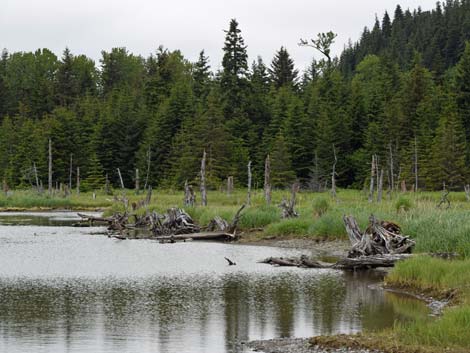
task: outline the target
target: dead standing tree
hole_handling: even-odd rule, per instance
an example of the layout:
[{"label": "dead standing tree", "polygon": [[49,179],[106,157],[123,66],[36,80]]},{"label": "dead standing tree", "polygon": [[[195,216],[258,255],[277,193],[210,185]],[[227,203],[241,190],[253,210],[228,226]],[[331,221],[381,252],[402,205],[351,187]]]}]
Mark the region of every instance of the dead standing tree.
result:
[{"label": "dead standing tree", "polygon": [[229,176],[227,179],[227,194],[230,195],[231,195],[234,189],[234,180],[233,176]]},{"label": "dead standing tree", "polygon": [[117,170],[120,182],[121,188],[123,191],[125,188],[122,176],[120,169],[121,168],[117,168]]},{"label": "dead standing tree", "polygon": [[206,180],[206,152],[204,149],[203,156],[203,157],[201,161],[201,168],[200,173],[201,181],[200,185],[201,197],[202,206],[207,206],[207,199]]},{"label": "dead standing tree", "polygon": [[279,206],[282,209],[281,218],[285,219],[290,218],[295,218],[299,216],[299,215],[295,210],[296,198],[296,194],[299,190],[300,186],[299,183],[294,183],[292,186],[291,192],[291,196],[290,200],[286,200],[284,197]]},{"label": "dead standing tree", "polygon": [[368,201],[371,202],[373,201],[374,193],[374,186],[376,174],[376,170],[377,156],[374,154],[373,156],[372,154],[371,170],[370,187]]},{"label": "dead standing tree", "polygon": [[196,201],[196,196],[193,189],[191,185],[189,185],[187,180],[185,181],[184,190],[185,190],[184,205],[187,207],[192,207],[195,205]]},{"label": "dead standing tree", "polygon": [[49,139],[48,166],[48,192],[50,197],[52,194],[53,187],[52,182],[52,144],[51,139]]},{"label": "dead standing tree", "polygon": [[270,173],[271,168],[270,165],[270,158],[269,154],[268,154],[265,161],[265,170],[264,177],[265,175],[264,182],[264,192],[265,198],[267,205],[271,205],[271,192]]},{"label": "dead standing tree", "polygon": [[379,202],[379,204],[382,200],[383,190],[383,179],[384,171],[382,167],[380,174],[379,179],[379,180],[377,188],[378,193],[377,194],[377,202]]},{"label": "dead standing tree", "polygon": [[249,161],[247,167],[248,176],[247,193],[247,205],[250,206],[251,204],[251,188],[252,180],[251,163],[253,162]]},{"label": "dead standing tree", "polygon": [[337,194],[336,191],[336,174],[337,157],[335,147],[333,144],[334,163],[333,164],[331,178],[331,193],[333,198],[336,199]]},{"label": "dead standing tree", "polygon": [[470,202],[470,185],[468,184],[464,186],[464,189],[466,197],[467,202]]}]

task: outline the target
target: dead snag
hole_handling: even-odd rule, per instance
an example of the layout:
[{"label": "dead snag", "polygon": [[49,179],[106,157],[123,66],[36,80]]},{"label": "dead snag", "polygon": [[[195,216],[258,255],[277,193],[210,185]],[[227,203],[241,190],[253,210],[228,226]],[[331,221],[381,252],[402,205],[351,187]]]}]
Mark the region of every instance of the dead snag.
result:
[{"label": "dead snag", "polygon": [[250,205],[251,203],[251,188],[252,180],[251,163],[253,162],[249,161],[247,167],[248,178],[247,191],[247,205]]},{"label": "dead snag", "polygon": [[265,168],[264,177],[265,175],[264,182],[264,192],[265,198],[267,205],[271,205],[271,192],[270,173],[271,168],[270,165],[270,158],[269,154],[268,154],[265,161]]},{"label": "dead snag", "polygon": [[206,174],[205,176],[206,170],[206,152],[204,149],[203,156],[203,157],[201,161],[201,168],[200,172],[201,182],[200,186],[201,194],[201,198],[202,206],[207,206],[207,200],[206,181]]},{"label": "dead snag", "polygon": [[375,154],[373,156],[372,154],[371,169],[370,190],[369,193],[368,201],[371,202],[373,201],[374,191],[374,185],[375,179],[377,158]]},{"label": "dead snag", "polygon": [[334,163],[333,164],[331,178],[331,191],[332,197],[336,199],[337,194],[336,191],[336,175],[337,175],[336,171],[337,157],[335,147],[333,144]]},{"label": "dead snag", "polygon": [[344,216],[343,219],[347,233],[350,239],[352,247],[348,255],[349,259],[362,256],[370,256],[392,254],[397,254],[410,253],[416,242],[401,234],[401,230],[399,226],[393,222],[379,221],[372,214],[369,219],[369,225],[363,233],[360,230],[355,219],[350,216]]},{"label": "dead snag", "polygon": [[50,197],[52,194],[52,152],[52,143],[50,138],[49,140],[49,142],[48,147],[49,145],[48,152],[48,191]]},{"label": "dead snag", "polygon": [[189,185],[187,179],[185,182],[184,189],[185,193],[184,200],[184,205],[188,207],[193,207],[195,204],[196,200],[196,196],[193,189],[191,185]]},{"label": "dead snag", "polygon": [[282,211],[281,218],[285,219],[288,218],[295,218],[299,216],[299,215],[295,210],[296,198],[296,194],[299,190],[300,187],[298,183],[294,183],[291,190],[291,198],[287,201],[284,197],[279,207],[280,207]]},{"label": "dead snag", "polygon": [[469,203],[470,201],[470,185],[468,184],[464,186],[465,196],[466,194],[466,199]]},{"label": "dead snag", "polygon": [[227,194],[230,195],[231,195],[234,189],[234,180],[233,176],[229,176],[227,179]]}]

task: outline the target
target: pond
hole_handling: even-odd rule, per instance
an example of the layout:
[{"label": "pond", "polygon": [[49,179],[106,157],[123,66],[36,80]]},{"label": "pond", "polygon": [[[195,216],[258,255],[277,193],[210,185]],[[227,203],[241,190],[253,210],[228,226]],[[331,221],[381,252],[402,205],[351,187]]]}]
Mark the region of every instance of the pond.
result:
[{"label": "pond", "polygon": [[[284,337],[307,337],[320,334],[352,333],[367,329],[378,329],[393,325],[396,320],[409,320],[419,315],[426,316],[429,311],[424,303],[407,297],[374,289],[381,280],[379,273],[357,274],[327,269],[276,268],[256,262],[270,256],[296,256],[307,251],[255,246],[204,242],[163,244],[150,240],[119,240],[100,235],[102,228],[71,228],[78,215],[70,213],[0,213],[0,351],[10,353],[37,352],[147,353],[246,352],[243,341]],[[234,260],[238,265],[228,266],[224,256]]]}]

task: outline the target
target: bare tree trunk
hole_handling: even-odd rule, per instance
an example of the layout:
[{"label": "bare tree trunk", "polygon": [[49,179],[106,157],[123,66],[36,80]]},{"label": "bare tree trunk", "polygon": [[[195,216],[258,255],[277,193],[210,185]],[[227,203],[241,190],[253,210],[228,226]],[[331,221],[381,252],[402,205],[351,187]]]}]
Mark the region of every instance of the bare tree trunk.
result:
[{"label": "bare tree trunk", "polygon": [[140,185],[138,184],[140,184],[139,175],[139,169],[136,169],[135,174],[136,172],[135,188],[136,193],[138,193],[140,189]]},{"label": "bare tree trunk", "polygon": [[415,135],[414,142],[414,168],[415,180],[415,184],[414,191],[417,192],[418,190],[418,157],[417,144],[417,140]]},{"label": "bare tree trunk", "polygon": [[144,190],[147,189],[149,176],[151,163],[151,153],[150,146],[147,153],[147,170],[146,177],[145,181]]},{"label": "bare tree trunk", "polygon": [[331,180],[332,185],[331,186],[331,193],[334,199],[335,198],[336,200],[336,178],[335,180],[336,174],[336,170],[337,158],[335,148],[335,146],[333,144],[334,161],[332,169]]},{"label": "bare tree trunk", "polygon": [[202,206],[207,206],[207,199],[206,182],[206,178],[205,174],[206,172],[206,152],[204,149],[203,156],[201,163],[201,172],[200,170],[201,178],[201,183],[200,187],[201,193],[201,198]]},{"label": "bare tree trunk", "polygon": [[33,162],[33,168],[35,176],[36,187],[36,191],[39,192],[40,192],[40,188],[37,169],[35,162]]},{"label": "bare tree trunk", "polygon": [[77,195],[81,194],[80,193],[80,169],[81,168],[77,167],[77,178],[76,187]]},{"label": "bare tree trunk", "polygon": [[189,186],[187,179],[185,182],[184,188],[185,192],[184,205],[187,206],[193,207],[195,204],[195,194],[190,184]]},{"label": "bare tree trunk", "polygon": [[383,187],[383,176],[384,172],[383,167],[380,172],[380,175],[378,185],[377,201],[380,203],[382,201]]},{"label": "bare tree trunk", "polygon": [[68,186],[71,191],[72,189],[72,181],[73,165],[73,154],[70,154],[70,158],[69,175],[69,184]]},{"label": "bare tree trunk", "polygon": [[376,154],[372,155],[371,170],[370,188],[368,201],[371,202],[373,201],[374,191],[375,174],[376,170]]},{"label": "bare tree trunk", "polygon": [[253,162],[249,161],[247,166],[248,176],[248,180],[247,189],[248,187],[247,194],[247,205],[251,205],[251,188],[252,180],[251,163]]},{"label": "bare tree trunk", "polygon": [[229,176],[227,179],[227,192],[228,196],[229,194],[230,196],[233,191],[234,187],[234,181],[233,176]]},{"label": "bare tree trunk", "polygon": [[124,190],[125,189],[121,173],[120,168],[117,168],[118,175],[120,180],[121,188],[122,189]]},{"label": "bare tree trunk", "polygon": [[466,194],[466,198],[467,202],[470,202],[470,185],[468,184],[464,186],[465,194]]},{"label": "bare tree trunk", "polygon": [[269,154],[268,154],[265,161],[265,167],[264,190],[265,198],[267,205],[271,205],[271,193],[270,174],[270,158]]},{"label": "bare tree trunk", "polygon": [[50,138],[49,141],[49,148],[48,167],[48,191],[50,196],[52,195],[52,191],[53,187],[52,182],[52,143]]}]

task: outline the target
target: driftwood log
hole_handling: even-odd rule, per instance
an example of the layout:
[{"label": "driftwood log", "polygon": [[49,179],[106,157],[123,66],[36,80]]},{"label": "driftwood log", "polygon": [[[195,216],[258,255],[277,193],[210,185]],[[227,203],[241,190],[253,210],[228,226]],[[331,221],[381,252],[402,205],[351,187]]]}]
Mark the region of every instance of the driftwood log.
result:
[{"label": "driftwood log", "polygon": [[297,258],[270,257],[259,262],[276,266],[295,267],[306,268],[327,269],[350,270],[363,270],[372,269],[380,267],[393,267],[397,261],[406,259],[412,256],[411,254],[399,254],[395,255],[387,255],[365,256],[354,258],[344,258],[339,260],[335,263],[327,263],[311,259],[307,256],[303,255]]},{"label": "driftwood log", "polygon": [[340,259],[335,264],[321,262],[311,259],[304,255],[297,258],[269,258],[260,262],[278,266],[285,266],[311,268],[325,268],[347,270],[363,270],[381,267],[393,267],[396,262],[411,257],[411,251],[416,243],[408,237],[402,235],[400,227],[396,223],[377,220],[372,214],[369,219],[369,224],[365,231],[361,232],[357,222],[354,217],[344,215],[343,219],[352,247],[347,257]]},{"label": "driftwood log", "polygon": [[376,219],[372,214],[369,219],[369,224],[365,231],[361,232],[355,218],[351,216],[344,216],[343,219],[352,247],[348,254],[348,258],[352,258],[364,256],[368,256],[411,253],[412,249],[416,243],[407,236],[402,235],[400,227],[396,224],[392,222],[380,221]]},{"label": "driftwood log", "polygon": [[[207,227],[201,227],[194,222],[190,216],[183,209],[175,208],[168,209],[166,213],[162,214],[147,211],[144,215],[130,214],[127,211],[123,213],[117,213],[109,217],[97,217],[78,213],[82,220],[76,226],[90,225],[94,224],[105,224],[111,232],[117,232],[120,240],[125,230],[141,230],[148,231],[149,237],[164,242],[171,242],[191,240],[222,240],[229,241],[237,239],[236,229],[241,218],[241,213],[246,205],[242,205],[235,215],[231,223],[230,223],[218,216],[211,220]],[[135,221],[133,224],[128,221],[133,218]]]}]

